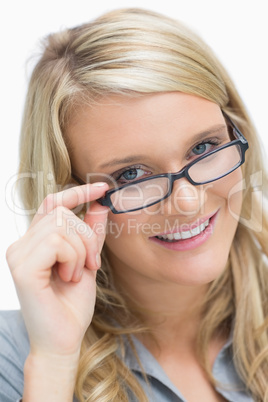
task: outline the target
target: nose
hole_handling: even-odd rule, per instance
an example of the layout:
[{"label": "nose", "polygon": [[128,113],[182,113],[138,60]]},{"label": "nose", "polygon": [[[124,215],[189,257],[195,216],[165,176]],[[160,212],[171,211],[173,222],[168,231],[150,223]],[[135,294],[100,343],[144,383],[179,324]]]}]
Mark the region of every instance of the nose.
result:
[{"label": "nose", "polygon": [[199,213],[204,205],[207,197],[206,193],[202,191],[202,186],[195,186],[189,182],[186,178],[182,178],[174,181],[171,195],[165,200],[164,207],[164,214],[169,214],[193,216]]}]

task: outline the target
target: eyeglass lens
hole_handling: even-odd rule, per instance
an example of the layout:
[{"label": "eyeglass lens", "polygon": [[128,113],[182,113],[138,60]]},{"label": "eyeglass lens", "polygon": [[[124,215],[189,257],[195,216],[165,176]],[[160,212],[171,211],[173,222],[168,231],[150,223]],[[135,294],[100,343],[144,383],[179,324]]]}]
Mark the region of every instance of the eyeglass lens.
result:
[{"label": "eyeglass lens", "polygon": [[[170,189],[171,181],[169,177],[159,177],[147,180],[124,187],[111,195],[111,201],[115,209],[119,212],[130,211],[148,206],[160,201],[169,193]],[[201,184],[219,179],[221,177],[228,174],[241,164],[241,151],[239,145],[234,144],[205,157],[194,164],[189,168],[188,173],[191,179],[197,184]]]},{"label": "eyeglass lens", "polygon": [[233,145],[226,148],[224,148],[202,159],[195,164],[191,166],[188,172],[190,177],[195,183],[199,183],[201,184],[207,182],[212,181],[227,174],[233,170],[236,166],[240,164],[241,160],[241,151],[239,145]]}]

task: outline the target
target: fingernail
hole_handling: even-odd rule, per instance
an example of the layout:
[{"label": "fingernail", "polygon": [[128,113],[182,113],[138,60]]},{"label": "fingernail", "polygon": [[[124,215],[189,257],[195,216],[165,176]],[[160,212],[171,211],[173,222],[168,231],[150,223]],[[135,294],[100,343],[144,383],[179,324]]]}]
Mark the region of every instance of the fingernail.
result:
[{"label": "fingernail", "polygon": [[101,258],[99,253],[97,253],[96,256],[96,263],[99,269],[101,266]]},{"label": "fingernail", "polygon": [[93,183],[92,186],[101,187],[107,184],[108,183],[102,182],[95,182],[97,183]]}]

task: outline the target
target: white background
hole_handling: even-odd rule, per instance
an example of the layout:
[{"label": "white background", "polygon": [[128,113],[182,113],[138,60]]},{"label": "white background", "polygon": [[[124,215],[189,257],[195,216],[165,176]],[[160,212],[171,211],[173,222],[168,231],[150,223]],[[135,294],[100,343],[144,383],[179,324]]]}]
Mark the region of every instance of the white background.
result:
[{"label": "white background", "polygon": [[182,21],[195,30],[212,47],[231,75],[243,99],[258,130],[268,155],[267,117],[268,113],[267,95],[268,91],[268,59],[267,55],[268,43],[267,4],[265,0],[226,0],[222,1],[208,0],[166,0],[162,1],[140,0],[127,1],[119,0],[78,0],[74,1],[62,0],[35,1],[31,0],[2,1],[0,11],[1,75],[0,110],[1,143],[0,150],[1,185],[0,210],[1,243],[0,252],[0,309],[9,309],[20,308],[5,258],[5,253],[8,246],[24,233],[26,226],[23,217],[11,211],[10,191],[7,185],[16,172],[18,164],[18,143],[21,119],[28,77],[33,62],[26,63],[33,54],[38,54],[38,44],[40,39],[48,33],[89,21],[106,11],[122,7],[141,7],[158,11]]}]

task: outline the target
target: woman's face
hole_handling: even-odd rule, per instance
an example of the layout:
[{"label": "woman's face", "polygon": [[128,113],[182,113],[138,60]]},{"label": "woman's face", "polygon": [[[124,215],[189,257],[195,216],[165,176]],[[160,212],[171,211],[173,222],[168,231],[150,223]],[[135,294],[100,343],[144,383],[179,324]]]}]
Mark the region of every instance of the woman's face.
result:
[{"label": "woman's face", "polygon": [[[103,181],[106,175],[110,175],[121,184],[140,178],[155,174],[177,172],[204,152],[230,141],[225,121],[218,105],[202,98],[177,92],[148,95],[134,98],[115,96],[105,98],[93,106],[85,106],[77,109],[73,115],[66,133],[70,144],[72,165],[75,173],[85,181],[89,172]],[[175,181],[172,195],[158,204],[132,213],[114,214],[110,211],[107,227],[106,245],[109,259],[117,277],[131,285],[153,282],[160,282],[192,286],[206,284],[218,277],[222,272],[226,264],[231,244],[237,227],[242,201],[242,193],[236,189],[242,179],[241,167],[230,174],[219,180],[206,185],[194,186],[184,178]],[[180,233],[180,237],[189,237],[189,229],[191,238],[176,240],[173,233]],[[157,237],[159,235],[171,238]]]}]

